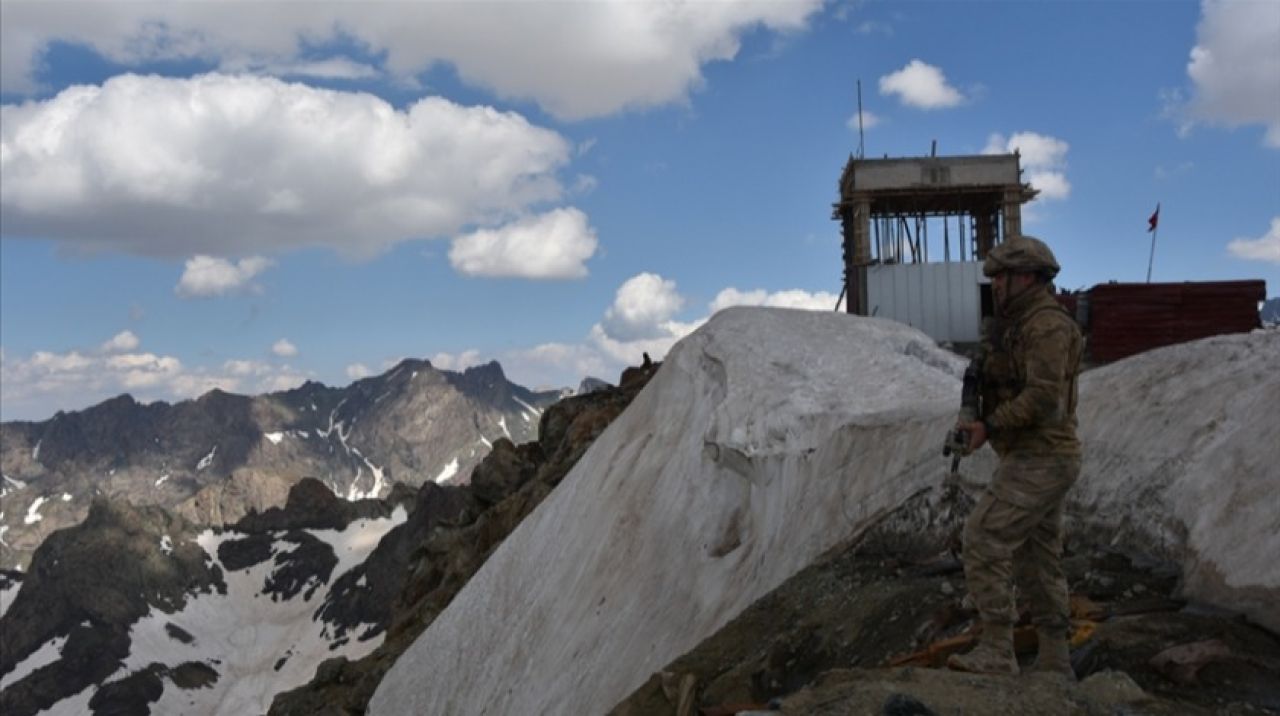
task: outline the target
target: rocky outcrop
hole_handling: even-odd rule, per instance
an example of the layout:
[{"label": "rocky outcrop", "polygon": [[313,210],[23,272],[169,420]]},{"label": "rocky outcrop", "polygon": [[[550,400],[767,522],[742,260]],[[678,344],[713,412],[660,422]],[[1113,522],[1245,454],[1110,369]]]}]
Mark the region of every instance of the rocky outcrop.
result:
[{"label": "rocky outcrop", "polygon": [[[0,693],[0,712],[13,715],[32,714],[113,675],[129,652],[129,626],[156,606],[173,611],[181,608],[192,594],[225,589],[221,571],[207,567],[204,552],[193,540],[195,533],[191,524],[156,507],[139,507],[99,498],[92,503],[87,519],[75,528],[55,532],[38,549],[18,594],[0,620],[0,676],[6,685]],[[10,684],[12,671],[43,645],[62,639],[61,658]]]},{"label": "rocky outcrop", "polygon": [[[660,366],[655,363],[625,388],[606,388],[560,401],[543,413],[537,441],[516,445],[507,439],[496,441],[490,454],[476,467],[467,486],[444,487],[428,484],[420,488],[410,518],[388,535],[365,563],[338,580],[330,594],[341,594],[345,586],[367,579],[381,598],[393,595],[387,619],[387,640],[373,653],[358,661],[336,658],[321,665],[311,683],[277,697],[270,712],[277,715],[363,714],[369,698],[389,667],[449,603],[498,546],[554,489],[600,434],[628,406]],[[322,609],[326,619],[343,623],[342,607],[326,604]]]},{"label": "rocky outcrop", "polygon": [[[386,626],[393,594],[374,580],[346,580],[341,591],[332,589],[404,513],[414,496],[410,488],[398,488],[389,500],[344,501],[318,480],[304,479],[293,486],[283,507],[252,513],[225,531],[202,530],[157,506],[136,507],[120,500],[97,499],[84,523],[52,534],[39,548],[15,598],[0,618],[0,710],[7,715],[32,714],[55,705],[64,712],[143,713],[150,711],[236,712],[240,704],[249,711],[265,711],[274,692],[304,682],[318,662],[336,652],[359,656],[374,648]],[[246,686],[243,674],[257,674]]]},{"label": "rocky outcrop", "polygon": [[425,361],[405,360],[384,374],[358,381],[345,388],[330,388],[311,381],[291,391],[251,397],[214,390],[194,401],[142,405],[126,394],[79,412],[61,413],[42,423],[14,422],[0,424],[0,497],[0,567],[23,567],[45,536],[84,519],[93,496],[105,495],[140,505],[157,504],[174,510],[196,525],[223,525],[282,504],[293,483],[312,475],[346,498],[385,497],[395,483],[463,482],[494,441],[504,438],[520,442],[534,439],[542,409],[562,396],[557,392],[532,392],[509,382],[496,362],[459,372],[438,371]]},{"label": "rocky outcrop", "polygon": [[[662,667],[609,712],[615,716],[674,716],[682,712],[727,713],[750,710],[781,714],[863,714],[1024,713],[1049,714],[1112,713],[1177,714],[1258,713],[1280,703],[1280,638],[1231,615],[1197,608],[1178,596],[1179,569],[1173,564],[1135,563],[1115,549],[1106,533],[1073,532],[1064,562],[1076,607],[1073,662],[1080,685],[1026,674],[1019,678],[958,674],[942,668],[948,655],[972,645],[976,614],[965,603],[964,577],[956,549],[959,530],[973,500],[953,483],[930,488],[888,515],[851,543],[838,547],[773,590],[695,648]],[[1034,629],[1024,600],[1017,640],[1022,666],[1029,668],[1035,654]]]}]

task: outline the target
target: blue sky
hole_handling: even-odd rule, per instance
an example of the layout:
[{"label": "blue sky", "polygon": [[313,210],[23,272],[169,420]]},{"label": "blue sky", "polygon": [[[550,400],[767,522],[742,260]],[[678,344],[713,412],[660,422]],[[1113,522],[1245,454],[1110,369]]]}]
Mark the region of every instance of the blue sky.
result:
[{"label": "blue sky", "polygon": [[1154,281],[1265,278],[1270,296],[1280,294],[1280,2],[641,2],[137,3],[4,0],[0,5],[0,412],[4,419],[41,419],[127,391],[142,400],[181,400],[215,386],[246,393],[286,388],[310,378],[337,386],[411,356],[454,369],[497,358],[512,379],[531,387],[574,386],[588,373],[611,380],[646,349],[657,358],[718,308],[739,303],[829,308],[840,290],[840,237],[830,212],[841,167],[857,146],[855,86],[861,79],[867,156],[950,154],[1021,150],[1025,174],[1043,194],[1024,210],[1024,229],[1050,242],[1064,267],[1058,283],[1069,288],[1145,279],[1150,243],[1146,217],[1161,203]]}]

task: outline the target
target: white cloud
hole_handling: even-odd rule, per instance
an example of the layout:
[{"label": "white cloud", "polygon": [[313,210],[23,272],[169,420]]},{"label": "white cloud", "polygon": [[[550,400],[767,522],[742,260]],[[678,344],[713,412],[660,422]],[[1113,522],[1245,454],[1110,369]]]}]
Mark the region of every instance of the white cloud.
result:
[{"label": "white cloud", "polygon": [[271,75],[286,77],[293,76],[323,79],[335,79],[352,80],[374,78],[380,73],[374,67],[342,57],[336,57],[318,61],[281,63],[259,68],[245,66],[242,70],[259,70]]},{"label": "white cloud", "polygon": [[1187,72],[1194,86],[1194,95],[1186,109],[1190,118],[1232,126],[1259,124],[1265,126],[1264,145],[1280,149],[1280,9],[1273,1],[1231,2],[1220,0],[1206,0],[1202,5],[1202,16],[1197,28],[1197,42],[1190,52]]},{"label": "white cloud", "polygon": [[242,377],[263,375],[271,371],[271,365],[259,361],[247,360],[233,359],[224,362],[223,367],[224,372],[231,376]]},{"label": "white cloud", "polygon": [[732,306],[764,306],[826,311],[834,311],[839,296],[828,292],[812,292],[796,289],[770,293],[764,290],[741,291],[731,287],[721,291],[710,304],[710,312],[714,314],[723,309]]},{"label": "white cloud", "polygon": [[100,351],[106,353],[115,353],[132,351],[137,349],[140,343],[139,338],[131,331],[125,330],[120,332],[100,346]]},{"label": "white cloud", "polygon": [[1007,138],[999,133],[991,134],[982,154],[995,154],[1019,152],[1021,156],[1021,167],[1028,172],[1027,179],[1031,186],[1041,192],[1037,200],[1059,200],[1069,198],[1071,185],[1064,172],[1069,144],[1061,139],[1032,132],[1018,132]]},{"label": "white cloud", "polygon": [[175,293],[182,298],[199,298],[220,296],[252,289],[251,279],[273,264],[270,260],[260,257],[251,257],[243,259],[236,263],[223,259],[202,255],[197,255],[186,261],[184,273],[175,288]]},{"label": "white cloud", "polygon": [[298,350],[294,344],[283,337],[274,343],[271,350],[276,355],[282,357],[293,357],[298,354]]},{"label": "white cloud", "polygon": [[1269,231],[1261,237],[1255,238],[1236,238],[1228,243],[1227,247],[1229,254],[1242,259],[1263,261],[1280,264],[1280,216],[1272,218]]},{"label": "white cloud", "polygon": [[1064,173],[1051,171],[1029,172],[1027,180],[1033,188],[1038,189],[1040,193],[1037,198],[1049,200],[1059,200],[1068,198],[1071,190],[1071,185]]},{"label": "white cloud", "polygon": [[345,370],[347,377],[353,380],[359,380],[372,375],[371,370],[365,365],[361,363],[354,363],[348,365]]},{"label": "white cloud", "polygon": [[595,231],[588,223],[586,215],[574,208],[561,208],[536,216],[528,217],[494,229],[482,229],[455,239],[449,254],[450,262],[456,270],[465,275],[492,277],[515,277],[533,279],[583,278],[588,272],[584,262],[594,254],[597,244]]},{"label": "white cloud", "polygon": [[602,336],[621,341],[632,341],[658,338],[670,334],[668,327],[672,318],[683,306],[684,300],[677,290],[675,282],[651,273],[641,273],[627,280],[617,291],[614,302],[606,311],[600,328]]},{"label": "white cloud", "polygon": [[[882,122],[882,119],[877,115],[865,109],[862,112],[861,124],[863,130],[874,128]],[[846,121],[846,126],[851,130],[855,132],[859,130],[859,116],[856,112]]]},{"label": "white cloud", "polygon": [[503,365],[519,372],[521,384],[532,387],[545,388],[576,387],[582,378],[589,376],[616,383],[618,369],[615,363],[607,359],[597,350],[585,344],[546,343],[527,349],[513,351],[504,357]]},{"label": "white cloud", "polygon": [[332,248],[352,257],[368,257],[404,240],[453,236],[471,226],[495,225],[525,214],[532,205],[559,199],[565,193],[555,173],[571,159],[572,146],[555,132],[533,126],[521,116],[484,107],[465,107],[437,97],[427,97],[401,110],[370,94],[325,90],[256,76],[212,74],[183,79],[122,74],[99,86],[71,86],[50,99],[0,106],[0,232],[58,241],[82,249],[106,248],[135,254],[173,258],[196,255],[228,257],[314,246]]},{"label": "white cloud", "polygon": [[58,410],[78,410],[127,391],[142,402],[157,400],[176,401],[196,397],[214,388],[253,394],[295,387],[307,379],[306,375],[287,366],[277,367],[251,360],[227,360],[219,368],[189,367],[176,357],[144,352],[105,352],[95,355],[72,350],[65,353],[38,351],[27,357],[5,355],[0,364],[0,382],[4,384],[3,419],[45,419]]},{"label": "white cloud", "polygon": [[902,69],[881,77],[879,81],[879,90],[882,95],[895,95],[906,105],[927,110],[954,107],[964,102],[964,96],[957,90],[948,84],[944,74],[941,70],[918,59],[913,59]]},{"label": "white cloud", "polygon": [[429,359],[433,367],[441,370],[460,371],[481,364],[480,351],[473,349],[469,349],[457,354],[439,352]]},{"label": "white cloud", "polygon": [[581,118],[682,101],[703,83],[702,65],[736,57],[743,34],[760,28],[779,33],[799,32],[822,5],[822,0],[686,2],[424,2],[330,2],[308,5],[304,11],[286,12],[278,3],[163,2],[79,3],[72,12],[59,2],[5,2],[0,30],[0,85],[7,91],[34,89],[33,73],[45,48],[53,39],[87,46],[125,66],[166,59],[198,59],[230,70],[296,68],[305,56],[315,65],[314,54],[336,37],[353,41],[379,59],[380,69],[406,80],[440,62],[452,66],[464,81],[508,98],[531,98],[560,118]]}]

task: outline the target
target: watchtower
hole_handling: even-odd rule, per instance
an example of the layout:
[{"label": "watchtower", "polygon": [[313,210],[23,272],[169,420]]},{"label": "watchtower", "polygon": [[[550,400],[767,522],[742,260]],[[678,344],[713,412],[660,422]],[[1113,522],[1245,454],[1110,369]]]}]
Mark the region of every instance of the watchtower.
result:
[{"label": "watchtower", "polygon": [[991,314],[989,286],[981,271],[982,261],[992,247],[1021,232],[1021,206],[1039,192],[1021,181],[1020,156],[1016,154],[866,159],[849,158],[839,181],[840,200],[834,204],[833,218],[842,222],[845,303],[847,313],[887,317],[916,326],[938,341],[969,342],[978,341],[982,316]]}]

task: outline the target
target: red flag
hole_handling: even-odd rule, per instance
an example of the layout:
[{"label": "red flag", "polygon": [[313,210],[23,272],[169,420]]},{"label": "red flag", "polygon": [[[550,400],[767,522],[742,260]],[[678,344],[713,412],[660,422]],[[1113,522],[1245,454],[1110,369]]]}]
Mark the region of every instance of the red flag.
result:
[{"label": "red flag", "polygon": [[1153,232],[1157,228],[1159,216],[1160,205],[1158,203],[1156,208],[1152,215],[1149,218],[1149,226],[1148,231]]}]

